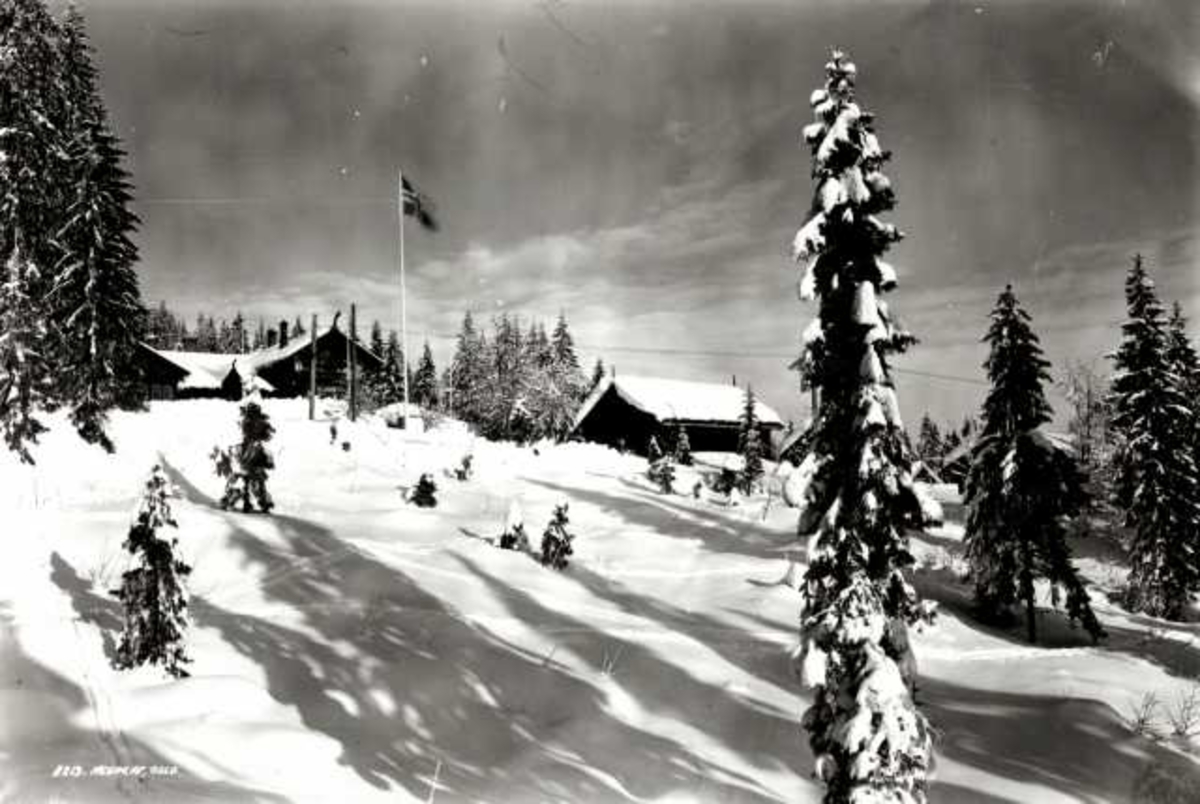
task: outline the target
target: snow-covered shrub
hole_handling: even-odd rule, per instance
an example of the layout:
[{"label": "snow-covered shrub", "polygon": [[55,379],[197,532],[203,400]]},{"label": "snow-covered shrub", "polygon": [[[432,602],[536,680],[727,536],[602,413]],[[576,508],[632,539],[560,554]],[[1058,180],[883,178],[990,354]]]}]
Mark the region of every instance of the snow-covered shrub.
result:
[{"label": "snow-covered shrub", "polygon": [[171,488],[161,466],[155,465],[147,482],[135,521],[128,534],[125,547],[132,556],[134,566],[123,573],[121,587],[112,592],[124,605],[124,628],[117,651],[116,663],[119,668],[129,668],[149,663],[162,666],[169,674],[178,678],[188,676],[182,665],[190,662],[184,647],[184,635],[188,626],[186,594],[183,583],[191,569],[177,554],[178,541],[176,537],[164,538],[157,532],[164,526],[177,527],[168,500]]},{"label": "snow-covered shrub", "polygon": [[1160,702],[1156,693],[1149,692],[1130,702],[1127,719],[1129,727],[1135,734],[1153,739],[1159,737],[1157,725]]},{"label": "snow-covered shrub", "polygon": [[568,506],[565,501],[555,506],[553,515],[543,534],[541,549],[541,564],[563,571],[568,565],[569,561],[568,557],[573,554],[572,544],[574,536],[565,529],[569,521],[567,514]]},{"label": "snow-covered shrub", "polygon": [[418,482],[410,497],[410,502],[419,507],[436,507],[437,503],[436,496],[437,487],[431,474],[427,473],[423,473],[419,478]]},{"label": "snow-covered shrub", "polygon": [[266,485],[269,471],[275,467],[274,460],[266,445],[275,432],[267,415],[256,401],[250,400],[242,404],[240,425],[242,441],[225,449],[214,447],[210,457],[214,460],[217,475],[226,480],[226,487],[220,502],[222,509],[228,509],[240,505],[244,513],[252,512],[255,502],[262,513],[268,513],[275,507]]},{"label": "snow-covered shrub", "polygon": [[523,515],[518,501],[513,500],[509,507],[503,531],[498,541],[498,545],[502,549],[515,550],[525,552],[530,551],[530,543],[524,528]]},{"label": "snow-covered shrub", "polygon": [[673,490],[673,485],[675,478],[675,468],[672,459],[665,456],[650,464],[647,473],[648,479],[655,483],[663,494],[671,494]]},{"label": "snow-covered shrub", "polygon": [[1193,682],[1176,691],[1175,695],[1164,708],[1167,721],[1171,728],[1172,735],[1177,738],[1188,739],[1200,732],[1200,683]]},{"label": "snow-covered shrub", "polygon": [[461,458],[460,466],[454,469],[455,478],[460,481],[468,481],[472,476],[473,470],[472,466],[473,462],[473,455],[468,453]]}]

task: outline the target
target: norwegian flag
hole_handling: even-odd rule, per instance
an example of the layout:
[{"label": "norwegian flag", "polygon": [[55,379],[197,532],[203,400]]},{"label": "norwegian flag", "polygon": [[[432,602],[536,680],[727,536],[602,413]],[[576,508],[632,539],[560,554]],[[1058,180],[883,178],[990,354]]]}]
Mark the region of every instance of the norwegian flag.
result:
[{"label": "norwegian flag", "polygon": [[431,231],[437,231],[439,227],[433,214],[434,206],[430,198],[417,190],[407,177],[401,175],[401,202],[404,215],[415,217],[421,226]]}]

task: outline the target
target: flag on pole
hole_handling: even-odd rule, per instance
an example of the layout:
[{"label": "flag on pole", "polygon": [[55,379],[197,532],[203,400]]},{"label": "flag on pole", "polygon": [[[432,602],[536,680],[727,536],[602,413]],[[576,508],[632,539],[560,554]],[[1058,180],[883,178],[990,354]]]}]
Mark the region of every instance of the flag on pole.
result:
[{"label": "flag on pole", "polygon": [[413,216],[426,229],[433,231],[438,230],[438,224],[433,215],[434,206],[430,198],[417,190],[407,177],[402,175],[401,180],[402,207],[404,215]]}]

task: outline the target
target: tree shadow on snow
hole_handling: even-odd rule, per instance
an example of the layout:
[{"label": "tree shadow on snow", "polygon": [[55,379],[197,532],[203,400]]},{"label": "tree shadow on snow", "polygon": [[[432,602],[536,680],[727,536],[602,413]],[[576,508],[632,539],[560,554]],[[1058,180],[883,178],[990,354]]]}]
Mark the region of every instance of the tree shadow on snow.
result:
[{"label": "tree shadow on snow", "polygon": [[[803,779],[812,767],[799,728],[799,712],[783,711],[741,695],[726,684],[721,685],[701,680],[683,668],[664,660],[659,653],[632,639],[609,633],[547,605],[526,592],[507,584],[464,556],[454,556],[474,576],[483,582],[504,604],[508,612],[532,628],[553,635],[558,644],[567,647],[587,664],[598,680],[606,677],[635,699],[641,708],[687,724],[717,741],[749,763],[774,770],[785,769]],[[617,595],[614,603],[629,606],[634,598]],[[601,592],[600,585],[595,578],[583,585]],[[669,619],[670,615],[660,610],[659,614]]]},{"label": "tree shadow on snow", "polygon": [[649,620],[651,624],[683,635],[710,648],[728,663],[755,677],[786,690],[792,690],[796,685],[790,672],[787,651],[779,643],[761,639],[742,626],[700,613],[681,609],[654,598],[638,594],[619,583],[604,577],[580,564],[574,564],[562,575],[577,582],[597,598],[611,603],[627,614]]},{"label": "tree shadow on snow", "polygon": [[79,576],[73,567],[56,551],[51,554],[51,581],[60,589],[68,594],[77,618],[84,623],[95,626],[100,632],[104,654],[110,665],[116,661],[117,651],[114,635],[124,628],[124,613],[118,600],[95,593],[91,582]]},{"label": "tree shadow on snow", "polygon": [[[1176,790],[1200,790],[1200,765],[1132,733],[1109,706],[1090,700],[970,689],[937,679],[922,679],[922,708],[940,734],[934,750],[941,756],[1017,782],[1046,786],[1076,800],[1098,804],[1114,801],[1189,801],[1148,796],[1147,777],[1169,768]],[[951,802],[988,801],[975,792],[934,784],[931,800]]]},{"label": "tree shadow on snow", "polygon": [[[0,756],[4,756],[0,788],[0,801],[85,801],[96,804],[136,801],[200,802],[282,802],[282,798],[267,792],[240,787],[231,781],[208,781],[195,776],[182,766],[174,776],[144,774],[136,777],[92,776],[88,773],[95,765],[160,767],[178,765],[177,761],[110,724],[106,729],[96,700],[105,693],[99,689],[86,690],[28,655],[22,647],[17,628],[11,623],[5,610],[0,609],[0,709],[3,713],[3,726],[0,730]],[[81,767],[82,776],[53,775],[58,765]],[[84,723],[97,723],[98,729],[83,728]],[[60,572],[75,574],[68,564]]]},{"label": "tree shadow on snow", "polygon": [[287,548],[280,550],[237,526],[237,516],[229,516],[230,544],[265,571],[262,594],[291,608],[301,616],[304,629],[223,608],[218,599],[192,599],[196,622],[217,629],[231,645],[265,669],[269,694],[296,709],[305,725],[339,742],[342,761],[368,783],[383,790],[397,783],[414,796],[429,797],[435,771],[440,791],[452,799],[597,801],[628,797],[656,798],[678,791],[702,791],[706,800],[764,802],[775,798],[755,783],[701,757],[678,742],[640,730],[612,716],[605,696],[591,683],[472,624],[403,573],[346,544],[321,525],[285,515],[272,517]]},{"label": "tree shadow on snow", "polygon": [[778,559],[782,555],[779,548],[793,546],[794,536],[782,538],[778,532],[749,521],[734,521],[729,518],[671,500],[666,496],[647,491],[625,479],[621,481],[637,492],[636,496],[618,495],[592,489],[582,489],[531,478],[527,482],[559,493],[570,499],[597,507],[607,514],[637,527],[651,529],[665,537],[702,542],[704,549],[717,553],[731,553],[755,558]]}]

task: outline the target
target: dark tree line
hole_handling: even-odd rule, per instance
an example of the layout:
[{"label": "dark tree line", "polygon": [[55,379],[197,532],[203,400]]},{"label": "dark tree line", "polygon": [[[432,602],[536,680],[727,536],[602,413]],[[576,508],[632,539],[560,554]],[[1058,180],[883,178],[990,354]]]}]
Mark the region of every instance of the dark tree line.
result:
[{"label": "dark tree line", "polygon": [[151,345],[161,349],[234,354],[278,346],[286,339],[290,342],[309,334],[299,314],[290,325],[286,320],[257,318],[254,322],[237,310],[229,320],[201,312],[190,329],[185,318],[173,312],[163,300],[147,312],[145,340]]},{"label": "dark tree line", "polygon": [[72,5],[61,18],[52,17],[42,0],[11,0],[0,5],[0,210],[0,425],[8,447],[29,463],[33,460],[30,448],[45,429],[38,412],[65,407],[82,438],[110,450],[114,449],[106,428],[108,410],[140,405],[143,389],[134,359],[135,345],[143,336],[146,318],[134,267],[139,253],[130,238],[139,221],[130,209],[132,190],[121,144],[108,122],[83,18]]}]

